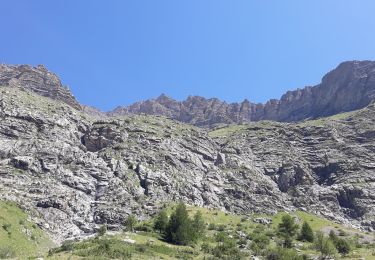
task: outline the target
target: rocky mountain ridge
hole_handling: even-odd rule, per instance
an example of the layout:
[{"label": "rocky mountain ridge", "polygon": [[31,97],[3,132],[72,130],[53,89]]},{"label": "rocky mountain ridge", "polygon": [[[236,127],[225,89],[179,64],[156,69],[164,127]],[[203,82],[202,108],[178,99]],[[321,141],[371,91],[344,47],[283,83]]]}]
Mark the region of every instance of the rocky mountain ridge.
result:
[{"label": "rocky mountain ridge", "polygon": [[[9,84],[0,88],[0,199],[15,201],[30,214],[31,218],[58,242],[68,238],[93,233],[101,224],[107,224],[110,229],[118,229],[129,214],[135,214],[140,218],[147,218],[165,204],[181,200],[189,204],[243,214],[258,213],[272,214],[281,211],[304,210],[352,226],[371,231],[375,230],[375,180],[373,159],[375,155],[375,105],[371,104],[361,109],[323,119],[294,123],[263,121],[225,127],[212,130],[200,128],[161,116],[147,115],[127,115],[119,117],[103,117],[96,113],[87,113],[88,107],[76,107],[71,95],[47,95],[42,90],[49,85],[38,85],[49,81],[45,79],[41,81],[18,80],[16,85]],[[372,76],[362,83],[367,97]],[[355,78],[365,78],[363,74],[356,74]],[[55,89],[58,84],[51,87],[51,94]],[[25,88],[19,83],[26,82]],[[354,94],[353,99],[359,104]]]},{"label": "rocky mountain ridge", "polygon": [[0,86],[5,86],[23,88],[27,89],[36,93],[40,95],[48,97],[57,100],[61,101],[68,104],[77,110],[81,110],[82,108],[71,92],[67,87],[63,86],[60,80],[57,75],[49,71],[42,65],[38,65],[37,67],[33,67],[28,65],[8,65],[0,64]]},{"label": "rocky mountain ridge", "polygon": [[126,107],[118,107],[107,114],[110,115],[144,114],[157,115],[162,115],[187,123],[202,127],[211,127],[222,124],[235,124],[254,121],[269,120],[284,122],[290,122],[327,116],[362,108],[369,104],[375,97],[375,62],[369,61],[351,61],[342,63],[335,69],[324,76],[321,83],[317,86],[289,91],[282,96],[280,100],[273,99],[263,104],[258,104],[252,103],[245,99],[242,103],[227,103],[216,98],[208,99],[197,96],[190,96],[185,100],[180,102],[172,99],[163,94],[158,98],[139,102]]}]

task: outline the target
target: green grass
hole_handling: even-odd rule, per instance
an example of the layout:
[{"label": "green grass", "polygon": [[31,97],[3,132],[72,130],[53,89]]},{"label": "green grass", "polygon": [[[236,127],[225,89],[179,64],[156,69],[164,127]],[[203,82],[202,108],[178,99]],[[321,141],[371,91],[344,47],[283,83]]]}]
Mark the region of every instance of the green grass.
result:
[{"label": "green grass", "polygon": [[10,255],[19,257],[43,255],[48,249],[54,245],[45,233],[41,229],[31,222],[27,220],[27,215],[15,204],[11,202],[0,201],[0,258],[4,258],[6,255]]},{"label": "green grass", "polygon": [[345,120],[350,118],[360,113],[366,109],[368,108],[364,108],[362,109],[356,110],[348,112],[345,112],[341,113],[326,117],[310,120],[306,120],[302,122],[297,124],[299,126],[322,126],[327,123],[332,121],[336,121]]},{"label": "green grass", "polygon": [[[281,212],[272,216],[256,214],[247,216],[241,215],[235,215],[218,210],[195,207],[188,207],[189,216],[193,216],[199,209],[207,225],[214,224],[214,228],[207,229],[205,238],[197,244],[193,246],[180,246],[170,244],[164,241],[159,233],[153,232],[148,232],[107,234],[103,237],[88,240],[75,243],[71,251],[62,251],[58,249],[47,259],[160,259],[221,259],[219,258],[212,258],[212,254],[201,249],[203,245],[212,249],[216,247],[221,243],[214,238],[219,234],[224,233],[236,241],[237,244],[245,239],[238,236],[240,231],[246,235],[247,247],[250,248],[253,242],[250,240],[260,234],[266,235],[271,240],[268,247],[274,247],[281,241],[277,236],[277,227],[285,213]],[[371,236],[360,231],[345,227],[336,223],[309,213],[300,211],[289,213],[298,219],[298,223],[308,222],[314,231],[326,230],[333,229],[337,231],[343,230],[348,234],[347,238],[353,241],[356,234],[363,236]],[[364,245],[353,250],[348,257],[339,259],[358,259],[363,256],[366,259],[375,259],[374,253],[375,249],[374,245],[370,243],[367,247]],[[319,254],[313,247],[312,243],[298,241],[294,240],[294,244],[298,244],[300,254],[305,254],[313,256],[319,256]],[[272,225],[264,225],[253,222],[256,217],[266,217],[272,219]],[[167,214],[169,214],[175,209],[175,204],[166,207]],[[130,239],[136,242],[133,244],[127,243],[123,239]],[[152,223],[149,219],[148,224]]]},{"label": "green grass", "polygon": [[208,133],[209,137],[214,138],[223,137],[227,137],[237,132],[245,130],[250,126],[246,124],[247,125],[232,125],[228,126],[213,130]]}]

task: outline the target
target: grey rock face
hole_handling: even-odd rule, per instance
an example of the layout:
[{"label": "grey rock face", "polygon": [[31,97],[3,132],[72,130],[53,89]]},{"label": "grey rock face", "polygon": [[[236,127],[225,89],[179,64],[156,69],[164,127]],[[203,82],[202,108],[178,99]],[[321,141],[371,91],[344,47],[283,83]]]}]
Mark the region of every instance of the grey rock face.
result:
[{"label": "grey rock face", "polygon": [[[135,214],[140,218],[147,218],[164,204],[181,200],[191,204],[245,214],[254,212],[272,214],[278,211],[306,210],[339,222],[369,230],[375,230],[375,180],[373,159],[375,155],[375,105],[371,104],[363,109],[325,119],[295,123],[283,123],[264,121],[226,127],[212,131],[196,127],[160,116],[134,115],[112,118],[99,118],[97,114],[75,109],[70,103],[45,97],[33,89],[9,86],[0,88],[0,198],[15,201],[28,211],[32,218],[58,242],[70,237],[75,237],[94,232],[104,222],[112,229],[120,228],[125,218],[130,214]],[[197,103],[191,98],[192,103],[197,104],[195,113],[204,119],[207,112],[199,110],[201,100]],[[212,99],[212,107],[219,109],[221,103]],[[170,109],[177,111],[179,106],[175,103]],[[363,86],[370,86],[371,76]],[[353,96],[354,103],[358,104],[359,98]],[[169,102],[165,95],[160,102]],[[362,101],[367,104],[366,94]],[[335,111],[333,106],[326,106]]]},{"label": "grey rock face", "polygon": [[53,73],[49,71],[42,65],[38,65],[37,67],[33,67],[28,65],[21,65],[17,66],[11,65],[5,65],[1,64],[0,67],[0,86],[4,86],[17,87],[24,88],[32,91],[40,95],[64,102],[76,109],[81,110],[81,106],[68,89],[62,85],[60,79]]},{"label": "grey rock face", "polygon": [[307,87],[293,91],[289,91],[278,100],[273,99],[264,104],[255,104],[245,100],[240,103],[234,103],[228,104],[215,98],[209,99],[196,96],[190,97],[186,100],[181,102],[176,101],[163,95],[158,98],[136,103],[127,107],[119,107],[107,114],[112,115],[117,115],[138,114],[143,113],[153,115],[162,115],[187,123],[203,127],[211,127],[220,124],[228,124],[264,120],[270,120],[286,122],[296,121],[332,115],[342,112],[350,111],[364,107],[375,99],[375,62],[369,61],[352,61],[343,63],[323,77],[321,84],[313,87]]}]

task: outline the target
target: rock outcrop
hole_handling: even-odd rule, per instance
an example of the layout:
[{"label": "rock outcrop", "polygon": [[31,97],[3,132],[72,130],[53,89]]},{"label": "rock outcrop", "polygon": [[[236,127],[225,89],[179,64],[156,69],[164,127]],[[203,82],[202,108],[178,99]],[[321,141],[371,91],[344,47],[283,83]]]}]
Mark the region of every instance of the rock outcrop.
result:
[{"label": "rock outcrop", "polygon": [[6,86],[24,88],[34,92],[40,95],[64,102],[76,109],[81,110],[81,106],[77,100],[75,99],[70,90],[62,85],[60,79],[53,73],[49,71],[42,65],[38,65],[37,67],[33,67],[28,65],[21,65],[17,66],[13,65],[5,65],[1,64],[0,67],[0,86]]},{"label": "rock outcrop", "polygon": [[332,115],[365,107],[375,98],[375,62],[369,61],[352,61],[343,63],[323,77],[321,84],[313,87],[307,87],[288,92],[282,96],[280,100],[273,99],[264,104],[255,104],[245,100],[240,103],[234,103],[228,104],[215,98],[209,99],[196,96],[192,96],[181,102],[176,101],[162,94],[159,98],[136,103],[127,107],[118,107],[109,113],[109,115],[145,114],[166,116],[183,122],[203,127],[211,127],[222,124],[229,124],[265,120],[271,120],[285,122],[289,122],[310,119]]}]

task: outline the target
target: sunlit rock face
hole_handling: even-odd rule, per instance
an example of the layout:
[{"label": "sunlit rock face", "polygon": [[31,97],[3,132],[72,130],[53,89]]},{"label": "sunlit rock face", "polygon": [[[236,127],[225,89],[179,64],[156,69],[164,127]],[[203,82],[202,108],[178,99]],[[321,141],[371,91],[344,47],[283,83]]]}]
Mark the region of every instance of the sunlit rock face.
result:
[{"label": "sunlit rock face", "polygon": [[34,92],[40,95],[64,102],[64,103],[68,104],[74,108],[81,110],[81,106],[71,93],[70,90],[62,85],[60,79],[53,73],[49,71],[42,65],[38,65],[37,67],[33,67],[28,65],[21,65],[17,66],[13,65],[0,65],[0,86],[4,86],[24,88]]},{"label": "sunlit rock face", "polygon": [[285,122],[289,122],[326,116],[361,108],[369,104],[375,97],[375,62],[369,61],[352,61],[343,63],[323,77],[322,82],[318,85],[311,87],[289,91],[282,96],[280,100],[273,99],[263,104],[255,104],[245,100],[240,103],[233,103],[229,104],[216,98],[208,99],[197,96],[192,96],[181,102],[176,101],[162,94],[159,98],[135,103],[127,107],[118,107],[109,113],[110,115],[145,114],[166,116],[183,122],[203,127],[211,127],[223,124],[241,123],[246,122],[264,120],[271,120]]},{"label": "sunlit rock face", "polygon": [[[323,80],[322,87],[327,82],[355,82],[357,88],[363,87],[362,97],[351,96],[352,105],[345,107],[357,108],[354,104],[366,107],[362,109],[324,119],[292,123],[267,121],[245,123],[213,130],[197,127],[161,116],[149,115],[129,115],[118,117],[101,116],[101,112],[94,109],[79,109],[72,98],[60,99],[67,96],[39,94],[38,90],[51,86],[51,94],[59,85],[59,80],[53,81],[53,75],[41,68],[26,68],[38,71],[54,82],[38,87],[43,81],[18,81],[17,86],[12,85],[12,78],[0,90],[0,198],[15,201],[27,211],[33,219],[57,241],[76,236],[88,234],[104,223],[111,229],[120,228],[128,214],[135,214],[140,218],[147,218],[165,204],[181,200],[189,204],[225,210],[231,212],[245,214],[254,212],[272,214],[280,211],[305,210],[348,225],[353,225],[368,230],[374,230],[375,200],[375,163],[375,104],[366,105],[371,100],[370,89],[372,78],[371,63],[344,63],[342,70],[351,72],[356,67],[357,73],[343,79],[332,72]],[[204,110],[205,99],[192,97],[185,101],[196,115],[194,123],[203,127],[208,109]],[[218,100],[214,99],[210,103],[212,118],[224,120],[226,111]],[[162,95],[157,103],[168,104],[171,113],[182,109],[180,104]],[[12,76],[17,67],[8,66],[8,72],[1,74],[1,81]],[[232,110],[251,111],[251,104],[247,101]],[[282,98],[291,102],[312,94],[301,93],[292,98]],[[335,99],[345,98],[338,83]],[[161,110],[147,103],[143,111]],[[329,114],[342,105],[329,105]],[[179,116],[189,117],[193,115],[185,112]],[[347,85],[346,89],[354,88],[352,83]],[[329,101],[318,101],[323,104]]]}]

